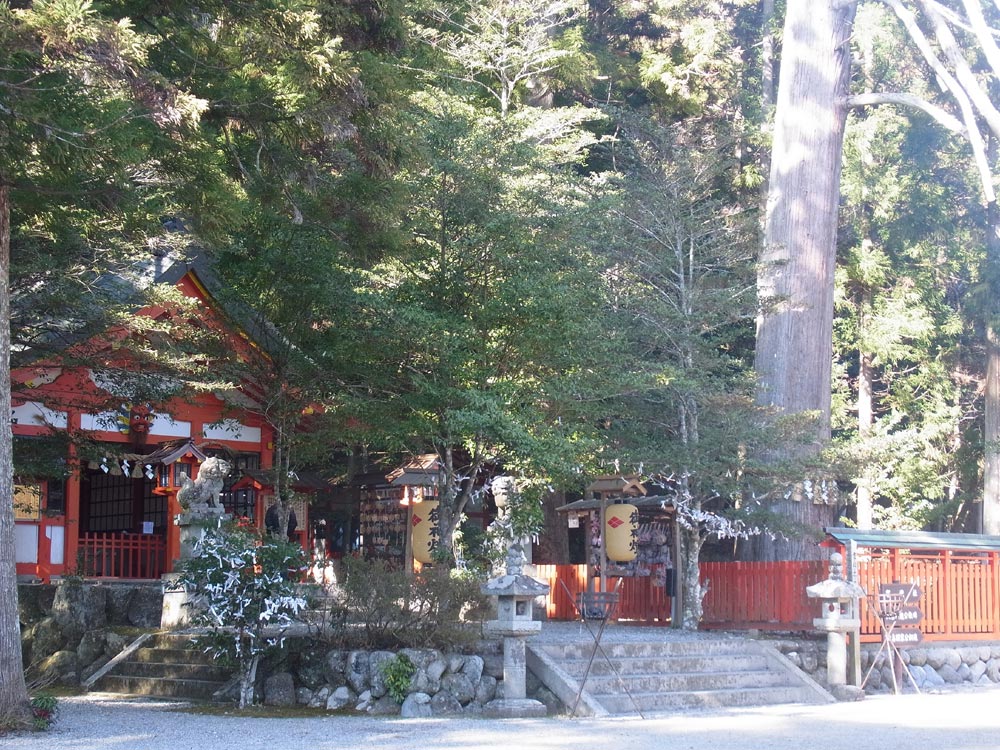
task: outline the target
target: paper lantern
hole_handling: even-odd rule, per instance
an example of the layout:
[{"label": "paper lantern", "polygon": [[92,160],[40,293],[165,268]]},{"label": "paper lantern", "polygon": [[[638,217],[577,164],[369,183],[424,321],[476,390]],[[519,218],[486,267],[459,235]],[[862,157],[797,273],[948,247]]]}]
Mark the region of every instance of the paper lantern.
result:
[{"label": "paper lantern", "polygon": [[637,524],[638,511],[637,507],[631,504],[616,504],[607,506],[605,516],[605,527],[606,553],[609,560],[620,562],[629,562],[637,557]]},{"label": "paper lantern", "polygon": [[433,553],[437,549],[439,532],[438,523],[438,501],[426,501],[413,505],[411,519],[413,558],[423,564],[433,562]]}]

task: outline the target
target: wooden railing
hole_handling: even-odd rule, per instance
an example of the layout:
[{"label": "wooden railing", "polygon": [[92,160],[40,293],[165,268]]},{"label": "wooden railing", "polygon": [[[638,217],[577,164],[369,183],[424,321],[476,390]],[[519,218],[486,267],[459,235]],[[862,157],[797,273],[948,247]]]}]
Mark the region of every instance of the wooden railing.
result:
[{"label": "wooden railing", "polygon": [[700,564],[701,583],[709,589],[703,601],[702,628],[719,628],[794,629],[801,626],[812,629],[812,619],[819,615],[819,604],[806,598],[805,587],[827,577],[826,564],[819,561],[800,562],[709,562]]},{"label": "wooden railing", "polygon": [[[920,626],[926,640],[957,640],[1000,639],[1000,552],[966,553],[952,551],[918,554],[894,550],[860,557],[859,561],[859,583],[871,595],[876,595],[881,584],[897,581],[919,584],[922,593],[919,602],[924,618]],[[813,620],[820,612],[818,601],[807,597],[804,588],[827,577],[827,565],[821,561],[806,562],[748,563],[702,563],[701,580],[708,585],[701,627],[708,629],[747,629],[801,631],[814,631]],[[621,583],[618,620],[661,624],[669,620],[671,600],[664,589],[643,578],[625,578]],[[586,589],[586,567],[582,565],[537,565],[536,576],[550,584],[547,612],[549,619],[572,620],[579,616],[573,604],[576,594]],[[873,603],[861,602],[862,640],[871,641],[881,637]],[[607,587],[612,590],[618,580],[610,577]]]},{"label": "wooden railing", "polygon": [[[650,577],[626,578],[608,577],[607,590],[618,592],[619,596],[615,613],[617,620],[662,625],[669,623],[671,612],[671,599],[664,586],[656,585],[657,581]],[[576,596],[587,588],[586,565],[535,565],[535,577],[548,583],[550,591],[547,601],[547,617],[554,620],[573,620],[579,617],[575,604]]]},{"label": "wooden railing", "polygon": [[78,549],[79,561],[79,574],[88,577],[122,578],[133,579],[159,579],[164,570],[165,552],[165,540],[160,536],[115,532],[107,533],[85,533],[80,536]]}]

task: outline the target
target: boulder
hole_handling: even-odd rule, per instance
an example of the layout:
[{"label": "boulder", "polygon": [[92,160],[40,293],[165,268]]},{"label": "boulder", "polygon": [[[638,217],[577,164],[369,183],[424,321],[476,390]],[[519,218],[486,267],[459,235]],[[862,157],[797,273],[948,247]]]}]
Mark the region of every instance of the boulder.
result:
[{"label": "boulder", "polygon": [[428,694],[421,692],[416,692],[407,696],[400,709],[400,716],[403,718],[428,718],[432,716],[432,710],[430,704],[431,698]]},{"label": "boulder", "polygon": [[36,624],[31,630],[30,638],[31,644],[31,661],[37,662],[67,647],[67,639],[54,617],[47,617]]},{"label": "boulder", "polygon": [[368,710],[371,714],[381,716],[392,716],[400,714],[400,704],[388,696],[384,696],[374,700],[370,705]]},{"label": "boulder", "polygon": [[425,670],[428,678],[434,681],[439,681],[447,670],[447,663],[443,658],[438,658],[428,664]]},{"label": "boulder", "polygon": [[462,706],[470,702],[475,696],[475,687],[467,675],[460,673],[452,673],[444,676],[441,681],[441,690],[438,694],[446,692],[454,696]]},{"label": "boulder", "polygon": [[266,679],[264,683],[264,704],[268,706],[287,707],[296,705],[296,691],[293,676],[287,672],[277,672]]},{"label": "boulder", "polygon": [[365,651],[351,651],[347,656],[345,670],[345,674],[348,685],[357,693],[361,693],[370,687],[369,653]]},{"label": "boulder", "polygon": [[326,681],[333,685],[338,685],[344,682],[347,664],[347,652],[340,650],[329,650],[323,661],[323,671]]},{"label": "boulder", "polygon": [[496,697],[497,680],[490,675],[483,675],[476,687],[474,702],[484,705],[488,703]]},{"label": "boulder", "polygon": [[76,687],[80,685],[79,664],[75,651],[61,650],[44,659],[38,664],[37,673],[41,681],[54,683],[65,686]]},{"label": "boulder", "polygon": [[431,698],[430,705],[433,716],[445,716],[458,714],[462,712],[462,705],[454,695],[448,691],[443,690]]},{"label": "boulder", "polygon": [[314,693],[312,689],[305,687],[299,687],[296,691],[296,703],[299,705],[308,706],[312,700]]},{"label": "boulder", "polygon": [[979,651],[979,647],[965,647],[957,649],[959,656],[963,664],[970,666],[979,661],[981,661]]},{"label": "boulder", "polygon": [[358,696],[345,685],[336,689],[332,692],[327,700],[326,705],[326,710],[340,710],[354,703]]},{"label": "boulder", "polygon": [[373,697],[380,698],[388,693],[388,687],[386,678],[382,670],[382,665],[392,661],[396,658],[393,653],[386,651],[375,651],[370,654],[369,661],[370,687]]},{"label": "boulder", "polygon": [[102,586],[63,582],[58,588],[53,599],[52,615],[66,639],[68,645],[76,646],[86,631],[107,627],[106,600],[106,587]]},{"label": "boulder", "polygon": [[76,650],[80,664],[90,664],[96,660],[104,654],[106,645],[105,640],[106,630],[92,630],[85,633],[82,637]]},{"label": "boulder", "polygon": [[909,657],[909,664],[916,666],[922,666],[926,664],[928,659],[928,654],[926,649],[918,648],[908,649]]},{"label": "boulder", "polygon": [[462,668],[462,674],[468,677],[473,685],[478,684],[484,672],[484,662],[481,656],[475,655],[471,655],[466,658],[464,666]]},{"label": "boulder", "polygon": [[992,657],[986,665],[986,675],[993,683],[1000,682],[1000,659],[994,659]]},{"label": "boulder", "polygon": [[313,708],[320,708],[326,705],[328,698],[332,691],[329,686],[324,686],[314,692],[308,703],[308,707]]}]

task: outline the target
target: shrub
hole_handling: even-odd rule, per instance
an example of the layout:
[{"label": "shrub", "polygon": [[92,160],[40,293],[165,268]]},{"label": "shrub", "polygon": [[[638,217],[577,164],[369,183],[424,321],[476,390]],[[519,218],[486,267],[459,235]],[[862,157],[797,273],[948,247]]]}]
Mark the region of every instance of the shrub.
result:
[{"label": "shrub", "polygon": [[43,693],[32,697],[30,702],[32,715],[32,728],[38,731],[47,730],[54,721],[58,711],[58,700],[52,695]]},{"label": "shrub", "polygon": [[348,617],[364,635],[364,645],[370,647],[452,647],[473,641],[479,636],[479,623],[462,616],[467,612],[480,610],[485,599],[480,592],[480,582],[474,576],[440,566],[425,569],[419,575],[407,576],[405,572],[379,560],[367,561],[351,558],[344,558],[344,579],[341,585],[341,605],[347,612]]},{"label": "shrub", "polygon": [[397,654],[394,658],[381,662],[378,667],[385,679],[387,691],[390,697],[401,704],[407,697],[411,680],[416,671],[416,665],[404,654]]},{"label": "shrub", "polygon": [[238,666],[241,678],[240,708],[252,703],[256,673],[261,657],[278,647],[284,629],[307,603],[297,592],[295,580],[305,565],[304,553],[298,545],[272,538],[264,539],[254,530],[245,527],[227,526],[220,529],[209,529],[194,547],[194,557],[182,561],[180,582],[195,591],[198,596],[196,608],[192,615],[192,622],[207,627],[212,634],[202,642],[211,653]]}]

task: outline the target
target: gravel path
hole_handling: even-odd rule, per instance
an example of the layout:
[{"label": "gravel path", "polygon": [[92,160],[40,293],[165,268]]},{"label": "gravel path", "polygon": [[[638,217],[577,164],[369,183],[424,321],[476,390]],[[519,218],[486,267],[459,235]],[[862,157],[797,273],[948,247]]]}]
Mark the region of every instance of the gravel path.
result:
[{"label": "gravel path", "polygon": [[597,750],[604,747],[631,750],[850,750],[1000,750],[1000,687],[935,694],[872,697],[858,703],[815,706],[794,705],[715,712],[684,713],[651,719],[574,719],[558,718],[525,720],[447,719],[382,719],[358,717],[266,718],[203,715],[184,712],[184,705],[96,694],[62,699],[59,720],[51,731],[0,738],[0,748],[15,750],[347,750],[455,750],[510,747],[519,750]]}]

